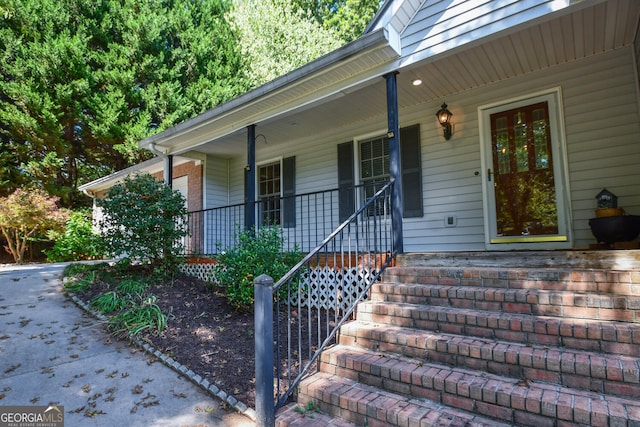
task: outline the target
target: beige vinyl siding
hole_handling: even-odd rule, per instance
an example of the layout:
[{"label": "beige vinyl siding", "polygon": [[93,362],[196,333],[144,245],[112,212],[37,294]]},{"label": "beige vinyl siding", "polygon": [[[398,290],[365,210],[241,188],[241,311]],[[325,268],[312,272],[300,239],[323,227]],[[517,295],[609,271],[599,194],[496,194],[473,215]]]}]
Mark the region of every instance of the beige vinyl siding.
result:
[{"label": "beige vinyl siding", "polygon": [[600,61],[585,60],[568,67],[575,77],[568,81],[564,93],[570,171],[575,233],[578,247],[594,243],[588,224],[588,219],[594,217],[595,198],[599,191],[606,188],[618,196],[618,205],[631,214],[640,215],[640,146],[638,142],[640,133],[637,80],[631,47],[601,55]]},{"label": "beige vinyl siding", "polygon": [[229,200],[228,204],[235,204],[244,203],[244,179],[245,167],[247,163],[246,155],[239,157],[235,157],[229,160]]},{"label": "beige vinyl siding", "polygon": [[[480,154],[478,141],[477,118],[465,112],[461,100],[453,97],[445,99],[453,113],[454,132],[452,137],[448,142],[442,135],[442,127],[436,122],[435,114],[443,99],[418,106],[410,111],[400,110],[401,122],[403,126],[421,121],[421,135],[423,174],[422,186],[423,190],[424,216],[420,218],[404,219],[404,243],[406,252],[429,251],[484,250],[483,209],[480,170]],[[445,227],[446,216],[455,216],[457,220],[457,227]]]}]

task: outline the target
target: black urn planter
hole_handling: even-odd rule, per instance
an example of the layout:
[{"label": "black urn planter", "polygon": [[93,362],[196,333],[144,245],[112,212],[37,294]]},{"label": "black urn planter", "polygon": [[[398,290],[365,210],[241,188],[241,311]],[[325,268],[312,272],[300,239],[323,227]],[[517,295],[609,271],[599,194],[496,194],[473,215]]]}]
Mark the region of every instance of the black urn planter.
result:
[{"label": "black urn planter", "polygon": [[588,221],[591,228],[592,233],[598,241],[608,244],[612,244],[618,242],[633,241],[640,233],[640,216],[636,215],[621,215],[617,216],[612,216],[593,218]]}]

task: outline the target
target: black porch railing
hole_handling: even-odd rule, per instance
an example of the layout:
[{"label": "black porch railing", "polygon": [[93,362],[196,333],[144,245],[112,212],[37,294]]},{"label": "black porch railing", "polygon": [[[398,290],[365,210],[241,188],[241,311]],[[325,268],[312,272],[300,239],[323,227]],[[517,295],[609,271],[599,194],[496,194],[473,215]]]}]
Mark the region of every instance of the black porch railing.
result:
[{"label": "black porch railing", "polygon": [[[305,193],[298,195],[260,200],[253,203],[256,214],[256,228],[266,225],[277,225],[281,227],[285,244],[284,250],[291,250],[295,247],[301,252],[306,253],[312,250],[342,222],[339,205],[339,198],[348,194],[348,199],[354,202],[367,200],[387,182],[374,182],[367,185]],[[245,225],[245,203],[189,212],[187,218],[189,234],[182,242],[185,256],[212,256],[225,249],[235,245],[238,232]],[[375,207],[377,216],[389,216],[388,203]]]},{"label": "black porch railing", "polygon": [[373,283],[378,280],[382,272],[392,261],[396,253],[393,242],[393,227],[390,210],[392,184],[388,182],[359,209],[333,231],[292,269],[274,285],[272,279],[267,276],[261,276],[255,280],[256,364],[256,411],[262,425],[273,425],[275,410],[286,403],[303,377],[317,367],[318,358],[323,349],[334,342],[338,330],[343,323],[351,318],[358,302],[366,298]]}]

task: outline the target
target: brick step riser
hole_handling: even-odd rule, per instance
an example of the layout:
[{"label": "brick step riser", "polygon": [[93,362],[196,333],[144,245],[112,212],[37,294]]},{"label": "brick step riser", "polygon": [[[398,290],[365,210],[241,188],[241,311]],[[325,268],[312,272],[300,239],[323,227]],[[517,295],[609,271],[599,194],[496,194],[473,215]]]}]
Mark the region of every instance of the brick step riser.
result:
[{"label": "brick step riser", "polygon": [[368,302],[358,305],[357,316],[358,320],[428,331],[438,331],[451,334],[461,335],[526,344],[564,347],[572,349],[640,357],[640,325],[635,323],[586,321],[560,318],[554,319],[517,314],[484,312],[434,306],[395,305],[390,303],[376,302]]},{"label": "brick step riser", "polygon": [[401,285],[377,284],[372,287],[370,301],[405,303],[432,306],[450,307],[542,316],[566,317],[586,319],[622,321],[640,323],[640,296],[622,295],[579,294],[565,291],[543,291],[528,289],[473,288],[461,286],[427,285]]},{"label": "brick step riser", "polygon": [[577,270],[543,270],[465,269],[414,267],[391,267],[384,271],[383,282],[387,283],[420,284],[466,286],[476,288],[486,287],[508,289],[528,289],[554,291],[589,292],[604,294],[635,295],[640,295],[640,271]]},{"label": "brick step riser", "polygon": [[453,338],[442,338],[426,333],[421,336],[414,334],[402,334],[397,332],[381,333],[379,328],[365,329],[355,324],[348,324],[342,327],[339,339],[339,344],[368,350],[392,353],[425,361],[467,368],[518,379],[526,378],[531,380],[558,384],[562,386],[625,397],[640,398],[640,362],[637,358],[591,353],[585,353],[550,347],[531,347],[515,344],[482,342],[461,337]]},{"label": "brick step riser", "polygon": [[603,401],[598,394],[568,389],[561,389],[556,385],[505,379],[487,374],[486,376],[475,375],[469,371],[431,364],[418,362],[411,366],[407,362],[373,353],[363,356],[333,353],[322,355],[320,367],[321,372],[346,378],[393,393],[425,399],[464,411],[495,418],[503,422],[512,422],[518,425],[542,427],[569,423],[594,426],[628,425],[630,418],[640,423],[640,403],[635,399],[609,397]]},{"label": "brick step riser", "polygon": [[399,395],[387,393],[383,396],[371,387],[343,379],[339,381],[330,381],[331,377],[316,378],[312,377],[302,382],[297,400],[299,405],[304,407],[310,403],[324,413],[327,413],[360,426],[376,427],[381,426],[442,426],[446,425],[472,427],[507,427],[512,424],[504,424],[488,418],[459,411],[428,401],[405,398]]}]

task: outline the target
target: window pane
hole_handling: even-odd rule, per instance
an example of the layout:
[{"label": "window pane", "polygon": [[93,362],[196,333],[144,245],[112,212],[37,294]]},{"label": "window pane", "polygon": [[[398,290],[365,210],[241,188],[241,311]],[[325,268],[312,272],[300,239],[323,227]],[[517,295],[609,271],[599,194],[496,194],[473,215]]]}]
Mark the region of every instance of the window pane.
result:
[{"label": "window pane", "polygon": [[507,125],[507,117],[501,117],[496,119],[495,123],[496,129],[495,128],[496,138],[494,149],[498,165],[498,174],[506,174],[510,172],[510,163],[509,140]]},{"label": "window pane", "polygon": [[493,162],[494,170],[499,171],[495,177],[493,188],[495,193],[496,231],[498,236],[525,236],[557,234],[559,229],[552,161],[551,143],[548,120],[548,106],[546,101],[497,113],[491,115]]},{"label": "window pane", "polygon": [[544,109],[537,109],[533,111],[533,132],[535,152],[536,169],[548,169],[550,166],[549,157],[549,153],[547,145],[547,124]]},{"label": "window pane", "polygon": [[527,140],[527,124],[524,115],[519,111],[514,117],[514,135],[516,155],[516,167],[518,172],[528,171],[529,169],[528,151]]},{"label": "window pane", "polygon": [[261,213],[261,219],[263,224],[280,224],[280,200],[281,196],[280,191],[281,180],[280,171],[280,162],[267,165],[259,166],[259,192],[258,196],[260,201]]},{"label": "window pane", "polygon": [[389,174],[389,154],[388,139],[381,137],[365,141],[360,143],[361,169],[361,180],[363,182],[374,179],[378,180],[388,178]]}]

